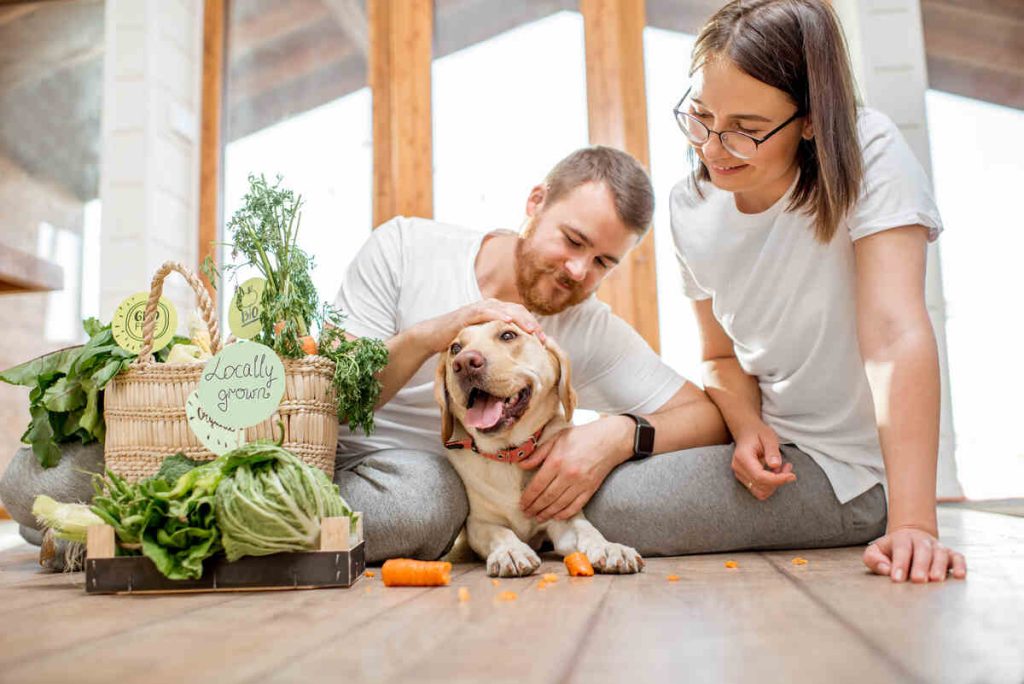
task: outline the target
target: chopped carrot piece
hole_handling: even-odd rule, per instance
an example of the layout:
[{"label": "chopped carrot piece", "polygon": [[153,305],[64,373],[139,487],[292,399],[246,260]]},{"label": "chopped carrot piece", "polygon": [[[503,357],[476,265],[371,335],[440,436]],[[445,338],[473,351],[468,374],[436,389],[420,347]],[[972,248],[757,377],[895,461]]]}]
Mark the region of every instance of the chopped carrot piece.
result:
[{"label": "chopped carrot piece", "polygon": [[808,560],[804,558],[800,557],[797,557],[792,560],[792,564],[795,565],[806,565],[808,564]]},{"label": "chopped carrot piece", "polygon": [[558,576],[554,573],[547,573],[542,576],[543,581],[549,583],[554,583],[558,581]]},{"label": "chopped carrot piece", "polygon": [[389,559],[384,564],[381,571],[385,586],[441,586],[450,584],[451,563],[436,561],[421,561],[410,559]]},{"label": "chopped carrot piece", "polygon": [[310,355],[316,355],[318,350],[316,340],[311,336],[305,336],[300,338],[300,345],[305,354]]},{"label": "chopped carrot piece", "polygon": [[460,603],[464,603],[469,601],[470,597],[470,593],[467,587],[460,587],[458,591],[458,599]]},{"label": "chopped carrot piece", "polygon": [[680,580],[680,576],[679,575],[671,574],[673,575],[668,575],[666,579],[670,582],[676,582]]},{"label": "chopped carrot piece", "polygon": [[274,331],[275,335],[279,335],[283,330],[285,326],[285,321],[282,320],[275,323],[274,327]]},{"label": "chopped carrot piece", "polygon": [[581,552],[577,551],[565,557],[564,562],[568,571],[571,576],[594,576],[594,571],[592,566],[586,555]]},{"label": "chopped carrot piece", "polygon": [[491,581],[492,585],[496,587],[500,585],[500,580],[496,578],[492,578]]},{"label": "chopped carrot piece", "polygon": [[725,561],[725,567],[731,569],[735,569],[739,567],[737,563],[734,561]]},{"label": "chopped carrot piece", "polygon": [[376,573],[375,572],[370,570],[366,570],[364,573],[365,577],[370,578],[371,578],[375,577]]},{"label": "chopped carrot piece", "polygon": [[518,596],[517,592],[509,591],[504,591],[497,595],[497,599],[501,601],[512,601],[517,600]]}]

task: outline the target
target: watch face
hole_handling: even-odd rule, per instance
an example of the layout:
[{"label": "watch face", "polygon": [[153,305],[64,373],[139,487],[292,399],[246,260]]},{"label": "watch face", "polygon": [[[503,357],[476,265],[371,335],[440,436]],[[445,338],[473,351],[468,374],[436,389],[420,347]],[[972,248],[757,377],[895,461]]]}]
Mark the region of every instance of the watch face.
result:
[{"label": "watch face", "polygon": [[655,429],[651,426],[639,426],[637,431],[635,452],[650,455],[653,451],[654,445]]}]

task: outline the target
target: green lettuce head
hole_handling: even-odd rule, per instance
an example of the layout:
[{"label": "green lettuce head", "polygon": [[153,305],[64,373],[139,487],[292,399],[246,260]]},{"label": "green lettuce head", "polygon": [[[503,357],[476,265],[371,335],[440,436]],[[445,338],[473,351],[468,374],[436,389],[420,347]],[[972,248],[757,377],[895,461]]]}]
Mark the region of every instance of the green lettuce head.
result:
[{"label": "green lettuce head", "polygon": [[277,444],[266,442],[253,442],[224,455],[224,477],[216,488],[215,511],[224,549],[229,562],[244,556],[257,556],[289,551],[306,551],[318,548],[320,535],[320,520],[324,517],[349,517],[354,525],[354,515],[339,493],[338,487],[321,471],[305,464],[297,457]]}]

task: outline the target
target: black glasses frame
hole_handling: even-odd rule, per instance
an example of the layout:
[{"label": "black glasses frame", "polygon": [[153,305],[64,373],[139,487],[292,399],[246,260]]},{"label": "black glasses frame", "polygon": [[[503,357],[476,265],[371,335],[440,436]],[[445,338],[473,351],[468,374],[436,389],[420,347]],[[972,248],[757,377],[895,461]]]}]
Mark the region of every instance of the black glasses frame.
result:
[{"label": "black glasses frame", "polygon": [[[737,154],[728,146],[723,138],[723,134],[737,135],[751,140],[755,145],[755,155],[761,145],[792,122],[804,115],[799,107],[794,114],[782,123],[759,139],[740,131],[731,130],[725,131],[716,131],[712,129],[691,114],[680,109],[692,90],[692,85],[685,93],[673,109],[677,124],[686,137],[686,120],[692,121],[698,124],[707,131],[707,136],[702,145],[707,143],[713,133],[718,136],[723,146],[736,156],[742,158],[750,158],[754,156],[744,157]],[[697,145],[687,135],[687,140],[692,144]]]}]

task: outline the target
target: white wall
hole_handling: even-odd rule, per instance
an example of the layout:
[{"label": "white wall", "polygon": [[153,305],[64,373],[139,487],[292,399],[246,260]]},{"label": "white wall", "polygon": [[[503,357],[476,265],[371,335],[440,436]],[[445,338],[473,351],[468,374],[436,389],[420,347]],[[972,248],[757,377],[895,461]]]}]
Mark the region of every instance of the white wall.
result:
[{"label": "white wall", "polygon": [[[202,60],[202,0],[107,0],[106,13],[100,197],[103,205],[101,229],[100,318],[108,321],[121,300],[134,292],[147,291],[154,271],[166,260],[177,260],[194,269],[197,260],[199,127]],[[164,290],[179,309],[179,321],[187,320],[186,312],[194,306],[194,298],[181,279],[171,275]]]}]

